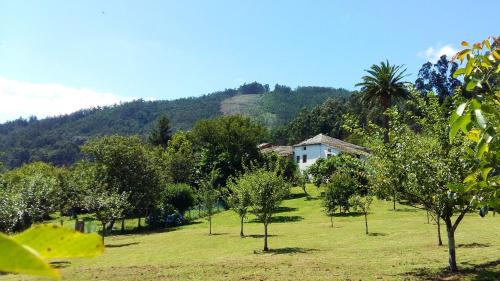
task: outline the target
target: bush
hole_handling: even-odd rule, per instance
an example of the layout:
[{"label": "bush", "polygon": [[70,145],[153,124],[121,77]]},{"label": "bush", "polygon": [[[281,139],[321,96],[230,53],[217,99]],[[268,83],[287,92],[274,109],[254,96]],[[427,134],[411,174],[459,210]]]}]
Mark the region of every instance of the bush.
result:
[{"label": "bush", "polygon": [[168,205],[174,208],[182,215],[191,207],[194,206],[195,200],[194,192],[190,186],[186,184],[170,184],[161,192],[160,206],[164,211],[168,209]]}]

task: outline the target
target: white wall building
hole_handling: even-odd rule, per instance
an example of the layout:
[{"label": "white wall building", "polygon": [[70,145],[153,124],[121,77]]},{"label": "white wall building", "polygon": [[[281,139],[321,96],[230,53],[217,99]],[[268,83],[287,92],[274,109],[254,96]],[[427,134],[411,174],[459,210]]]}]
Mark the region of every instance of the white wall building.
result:
[{"label": "white wall building", "polygon": [[365,158],[369,153],[369,149],[359,146],[337,139],[321,134],[301,142],[293,146],[293,156],[301,171],[305,170],[319,159],[322,158],[326,158],[343,153],[347,153],[355,156],[359,158]]}]

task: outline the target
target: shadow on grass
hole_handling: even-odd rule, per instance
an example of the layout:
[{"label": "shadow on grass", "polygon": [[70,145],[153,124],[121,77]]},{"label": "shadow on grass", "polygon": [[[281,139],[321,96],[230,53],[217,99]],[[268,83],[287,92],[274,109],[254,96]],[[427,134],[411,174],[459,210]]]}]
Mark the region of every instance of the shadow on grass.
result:
[{"label": "shadow on grass", "polygon": [[402,212],[418,212],[418,209],[414,208],[396,208],[396,210],[392,209],[388,209],[389,211]]},{"label": "shadow on grass", "polygon": [[290,212],[298,210],[298,208],[290,207],[281,206],[277,208],[275,212],[276,213]]},{"label": "shadow on grass", "polygon": [[228,235],[228,233],[212,233],[208,235],[211,236],[217,236],[224,235]]},{"label": "shadow on grass", "polygon": [[286,198],[291,199],[296,199],[306,197],[307,195],[303,193],[293,193],[291,194]]},{"label": "shadow on grass", "polygon": [[[247,238],[245,237],[252,238],[264,238],[264,235],[262,234],[254,234],[252,235],[246,235],[242,238]],[[278,235],[272,235],[268,234],[268,237],[274,237]]]},{"label": "shadow on grass", "polygon": [[373,237],[382,236],[386,236],[387,234],[385,233],[371,232],[367,235],[370,236],[375,236]]},{"label": "shadow on grass", "polygon": [[140,244],[139,242],[131,242],[131,243],[115,244],[113,244],[105,245],[106,248],[118,248],[130,246]]},{"label": "shadow on grass", "polygon": [[482,248],[489,247],[492,245],[488,243],[484,244],[482,243],[470,243],[468,244],[458,244],[458,247],[461,248]]},{"label": "shadow on grass", "polygon": [[462,268],[459,267],[459,273],[453,273],[449,272],[448,268],[444,268],[438,271],[432,271],[426,268],[421,268],[411,272],[404,273],[403,275],[407,277],[410,276],[419,280],[424,280],[428,281],[435,280],[458,280],[463,279],[479,281],[494,280],[500,280],[500,271],[496,267],[500,265],[500,259],[480,264],[473,264],[464,262]]},{"label": "shadow on grass", "polygon": [[[295,222],[300,221],[304,219],[302,216],[275,216],[271,218],[271,223],[276,223],[291,222]],[[249,223],[261,223],[263,222],[256,218],[251,220],[250,219]]]},{"label": "shadow on grass", "polygon": [[317,197],[307,196],[306,200],[309,201],[321,200],[323,198],[321,197]]},{"label": "shadow on grass", "polygon": [[337,213],[332,216],[336,217],[356,217],[365,215],[361,212],[348,212],[344,213]]},{"label": "shadow on grass", "polygon": [[53,268],[58,269],[66,268],[67,267],[71,265],[71,262],[67,261],[52,261],[54,262],[50,262],[50,264]]},{"label": "shadow on grass", "polygon": [[283,248],[269,249],[269,251],[261,251],[263,250],[258,251],[254,251],[254,254],[270,254],[274,255],[287,254],[296,254],[307,253],[315,251],[317,251],[317,249],[308,248],[294,247],[285,247]]},{"label": "shadow on grass", "polygon": [[[136,227],[132,229],[126,229],[123,231],[120,229],[114,229],[111,231],[106,231],[106,235],[109,236],[114,236],[131,235],[138,234],[145,235],[163,233],[174,231],[178,230],[180,227],[189,225],[193,225],[203,223],[199,221],[189,221],[187,222],[186,222],[181,225],[173,227],[157,228],[153,228],[149,226],[145,226],[140,228]],[[101,233],[100,230],[99,233]]]}]

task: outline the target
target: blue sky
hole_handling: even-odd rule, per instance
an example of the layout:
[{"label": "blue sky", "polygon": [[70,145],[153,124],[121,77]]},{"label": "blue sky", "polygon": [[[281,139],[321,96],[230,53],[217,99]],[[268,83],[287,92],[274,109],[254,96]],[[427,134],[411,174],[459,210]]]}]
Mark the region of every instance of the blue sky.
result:
[{"label": "blue sky", "polygon": [[498,33],[497,1],[482,1],[472,7],[469,1],[249,1],[21,1],[0,0],[0,115],[0,122],[23,116],[36,115],[40,117],[71,112],[79,108],[139,98],[150,99],[173,99],[181,97],[196,96],[254,81],[271,84],[331,86],[352,89],[369,66],[386,59],[395,64],[404,64],[413,75],[408,79],[413,81],[421,65],[441,53],[450,53],[458,48],[461,40],[476,41]]}]

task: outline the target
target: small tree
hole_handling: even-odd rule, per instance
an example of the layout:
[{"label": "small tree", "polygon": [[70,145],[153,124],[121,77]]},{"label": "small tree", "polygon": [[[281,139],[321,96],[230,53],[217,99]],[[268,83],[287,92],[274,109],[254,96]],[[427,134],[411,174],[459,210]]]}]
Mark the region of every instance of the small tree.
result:
[{"label": "small tree", "polygon": [[285,180],[278,176],[274,172],[270,172],[262,169],[247,174],[247,179],[249,182],[250,190],[250,200],[253,212],[264,225],[264,251],[268,251],[268,225],[271,223],[273,214],[275,213],[282,200],[289,194],[290,186]]},{"label": "small tree", "polygon": [[193,206],[195,201],[194,194],[192,189],[189,185],[185,184],[168,184],[161,194],[161,204],[164,209],[166,205],[170,205],[179,211],[179,213],[183,215],[189,208]]},{"label": "small tree", "polygon": [[156,146],[160,146],[164,148],[168,147],[167,146],[168,141],[171,139],[172,131],[170,127],[170,122],[168,118],[163,115],[158,118],[154,128],[152,129],[148,138],[149,143]]},{"label": "small tree", "polygon": [[365,232],[368,236],[368,224],[367,219],[368,211],[370,210],[370,206],[373,200],[372,196],[369,195],[365,196],[355,195],[349,199],[350,204],[353,208],[355,211],[360,210],[363,212],[365,221]]},{"label": "small tree", "polygon": [[128,206],[128,195],[125,193],[121,193],[100,190],[97,187],[96,191],[92,191],[86,198],[86,206],[87,210],[93,213],[102,226],[102,237],[103,243],[106,232],[106,225],[112,221],[122,218],[124,212]]},{"label": "small tree", "polygon": [[218,177],[218,170],[213,169],[210,173],[207,179],[202,180],[199,188],[198,199],[202,206],[205,210],[207,215],[207,219],[209,223],[209,235],[213,234],[212,233],[212,217],[218,202],[219,197],[219,193],[215,186],[215,182]]},{"label": "small tree", "polygon": [[338,207],[338,202],[336,196],[336,191],[333,185],[327,185],[325,189],[325,194],[323,200],[323,204],[325,211],[325,212],[330,218],[331,224],[332,229],[333,227],[333,217]]},{"label": "small tree", "polygon": [[230,193],[227,197],[227,201],[232,210],[237,213],[240,219],[240,237],[244,237],[244,233],[243,229],[244,221],[251,203],[250,200],[250,191],[252,182],[250,180],[249,176],[246,174],[235,180],[230,180],[228,183],[228,189],[232,191]]}]

